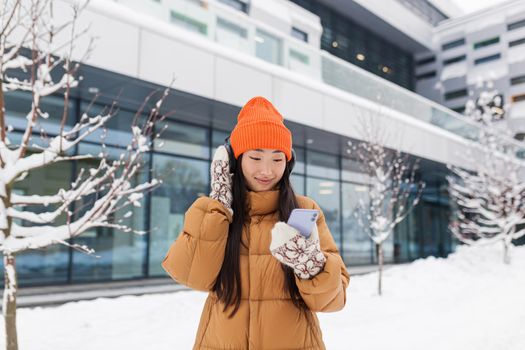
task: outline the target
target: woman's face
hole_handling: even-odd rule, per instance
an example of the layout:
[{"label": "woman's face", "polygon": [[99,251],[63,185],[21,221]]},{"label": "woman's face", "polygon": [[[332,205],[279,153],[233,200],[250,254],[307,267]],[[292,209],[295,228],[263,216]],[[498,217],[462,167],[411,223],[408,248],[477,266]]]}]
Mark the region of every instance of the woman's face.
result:
[{"label": "woman's face", "polygon": [[243,173],[249,190],[257,192],[274,189],[282,177],[286,166],[286,159],[285,155],[282,151],[271,149],[255,149],[244,152],[241,164]]}]

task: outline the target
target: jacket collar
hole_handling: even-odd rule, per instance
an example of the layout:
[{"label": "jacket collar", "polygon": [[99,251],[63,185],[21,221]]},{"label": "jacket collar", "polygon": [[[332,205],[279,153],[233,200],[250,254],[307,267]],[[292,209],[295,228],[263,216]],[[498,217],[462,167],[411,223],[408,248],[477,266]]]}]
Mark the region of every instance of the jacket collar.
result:
[{"label": "jacket collar", "polygon": [[278,208],[279,189],[259,192],[249,191],[247,193],[247,199],[249,211],[249,215],[264,215],[269,214],[275,212]]}]

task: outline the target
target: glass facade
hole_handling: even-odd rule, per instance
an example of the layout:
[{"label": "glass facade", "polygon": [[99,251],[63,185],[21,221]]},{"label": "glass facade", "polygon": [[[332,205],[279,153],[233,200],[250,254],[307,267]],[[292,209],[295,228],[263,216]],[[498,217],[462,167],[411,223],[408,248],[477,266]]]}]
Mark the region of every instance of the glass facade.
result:
[{"label": "glass facade", "polygon": [[[94,255],[88,255],[76,250],[72,250],[71,261],[71,278],[73,282],[137,278],[143,275],[145,249],[147,245],[146,236],[132,233],[125,233],[113,228],[100,227],[92,229],[73,239],[73,243],[88,246],[96,251]],[[123,211],[119,211],[110,219],[114,222],[120,222],[133,228],[142,231],[146,229],[146,199],[142,198],[140,207],[130,206]],[[100,145],[85,143],[79,145],[79,154],[97,154],[102,151],[106,153],[110,160],[116,160],[123,150],[119,148],[106,146],[103,150]],[[98,159],[80,161],[75,164],[74,179],[81,168],[89,169],[98,166]],[[77,215],[81,216],[97,198],[93,195],[86,197],[84,202],[80,203],[76,209]],[[148,180],[147,168],[142,168],[131,185],[135,185]],[[129,211],[133,212],[130,217],[123,216]],[[146,158],[144,163],[148,164],[150,160]]]},{"label": "glass facade", "polygon": [[340,58],[410,90],[414,90],[413,71],[414,64],[412,55],[389,41],[379,36],[336,11],[318,1],[312,0],[290,0],[295,3],[320,17],[323,30],[321,41],[321,48]]},{"label": "glass facade", "polygon": [[[94,229],[74,239],[73,243],[86,245],[95,249],[95,254],[87,255],[66,246],[58,245],[39,250],[20,253],[17,257],[17,267],[21,285],[44,285],[132,279],[166,276],[160,264],[168,248],[181,232],[185,212],[196,198],[209,192],[209,168],[212,155],[217,146],[222,144],[230,132],[194,122],[199,118],[185,118],[187,111],[181,110],[178,118],[165,121],[167,127],[155,141],[153,149],[144,160],[144,167],[136,177],[137,184],[153,177],[163,179],[163,185],[143,197],[140,207],[131,207],[133,215],[116,214],[112,219],[121,221],[146,234],[125,233],[111,228]],[[346,263],[352,265],[371,264],[376,261],[375,248],[366,231],[358,224],[355,212],[359,203],[368,201],[368,177],[360,171],[358,162],[343,156],[314,149],[312,144],[299,144],[295,147],[296,163],[291,180],[297,194],[309,196],[321,206],[334,239]],[[447,229],[449,209],[446,198],[439,187],[428,184],[422,202],[396,229],[384,246],[387,262],[407,261],[430,255],[444,256],[450,252],[453,244]],[[33,172],[22,181],[17,182],[14,191],[23,194],[53,194],[60,188],[68,188],[81,169],[97,164],[97,159],[60,163]],[[109,122],[107,133],[92,136],[77,146],[76,152],[96,154],[103,150],[112,158],[117,157],[130,137],[128,130],[134,111],[122,104],[116,117]],[[23,125],[22,103],[27,96],[7,93],[7,111],[9,123],[15,125],[14,140]],[[79,98],[72,98],[67,124],[70,125],[80,118],[80,111],[89,103]],[[195,112],[206,110],[203,106],[218,103],[193,96]],[[88,197],[73,210],[79,216],[96,198]],[[222,109],[214,107],[233,119],[237,110],[226,106]],[[48,98],[49,108],[58,108],[61,98]],[[59,120],[49,119],[50,130],[58,131]],[[33,142],[39,144],[40,133],[34,133]],[[101,110],[102,106],[92,105],[92,112]],[[106,146],[101,146],[101,136]],[[65,216],[58,223],[65,223]]]}]

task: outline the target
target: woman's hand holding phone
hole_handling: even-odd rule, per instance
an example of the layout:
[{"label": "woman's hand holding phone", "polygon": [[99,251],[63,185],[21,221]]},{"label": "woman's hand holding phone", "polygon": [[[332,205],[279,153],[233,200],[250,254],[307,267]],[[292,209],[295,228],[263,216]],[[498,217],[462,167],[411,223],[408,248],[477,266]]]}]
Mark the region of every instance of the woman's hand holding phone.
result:
[{"label": "woman's hand holding phone", "polygon": [[303,209],[297,209],[292,212],[287,223],[281,222],[277,222],[271,230],[272,239],[270,247],[271,254],[282,263],[292,268],[298,277],[304,279],[309,279],[321,272],[324,266],[326,259],[320,248],[319,236],[316,223],[317,218],[319,214],[317,210]]},{"label": "woman's hand holding phone", "polygon": [[300,234],[307,238],[310,236],[314,226],[315,226],[319,212],[318,210],[314,209],[294,209],[291,214],[287,222],[287,224],[293,227],[298,230]]}]

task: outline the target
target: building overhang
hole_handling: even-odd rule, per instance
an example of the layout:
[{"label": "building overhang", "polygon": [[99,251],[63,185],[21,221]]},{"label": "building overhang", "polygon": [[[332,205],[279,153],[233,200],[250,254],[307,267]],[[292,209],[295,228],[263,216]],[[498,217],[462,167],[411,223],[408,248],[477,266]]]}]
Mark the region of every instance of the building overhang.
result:
[{"label": "building overhang", "polygon": [[432,49],[432,26],[421,19],[411,12],[398,2],[394,1],[385,2],[384,0],[318,0],[322,3],[339,12],[350,19],[386,40],[391,42],[405,50],[412,53],[424,52]]}]

